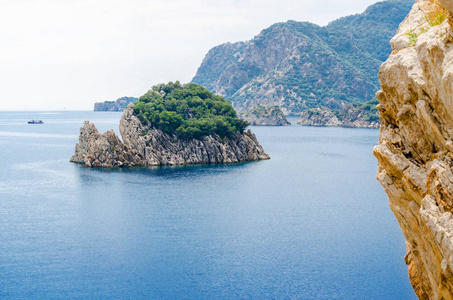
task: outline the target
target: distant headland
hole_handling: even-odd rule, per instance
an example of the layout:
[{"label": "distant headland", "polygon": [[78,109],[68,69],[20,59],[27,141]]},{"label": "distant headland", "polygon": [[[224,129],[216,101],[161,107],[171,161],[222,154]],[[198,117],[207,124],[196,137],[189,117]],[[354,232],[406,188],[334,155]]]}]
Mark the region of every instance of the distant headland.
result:
[{"label": "distant headland", "polygon": [[132,97],[122,97],[114,101],[96,102],[94,106],[94,111],[106,111],[117,112],[124,111],[128,104],[133,102],[138,101],[138,98]]},{"label": "distant headland", "polygon": [[247,112],[239,115],[240,117],[247,121],[252,125],[263,126],[287,126],[291,124],[278,106],[273,106],[271,107],[257,104],[254,108]]}]

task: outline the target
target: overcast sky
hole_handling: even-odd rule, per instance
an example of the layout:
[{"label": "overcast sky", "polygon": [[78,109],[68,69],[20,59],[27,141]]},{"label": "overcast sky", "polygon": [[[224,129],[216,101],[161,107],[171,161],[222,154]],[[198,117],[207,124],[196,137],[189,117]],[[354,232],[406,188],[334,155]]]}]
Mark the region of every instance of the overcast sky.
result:
[{"label": "overcast sky", "polygon": [[0,0],[0,71],[1,93],[0,110],[92,110],[95,102],[113,100],[123,96],[141,96],[154,84],[172,81],[190,82],[208,50],[222,43],[250,40],[262,30],[275,23],[289,20],[309,21],[323,26],[339,17],[364,11],[366,7],[378,1],[374,0],[327,0],[323,1],[305,0]]}]

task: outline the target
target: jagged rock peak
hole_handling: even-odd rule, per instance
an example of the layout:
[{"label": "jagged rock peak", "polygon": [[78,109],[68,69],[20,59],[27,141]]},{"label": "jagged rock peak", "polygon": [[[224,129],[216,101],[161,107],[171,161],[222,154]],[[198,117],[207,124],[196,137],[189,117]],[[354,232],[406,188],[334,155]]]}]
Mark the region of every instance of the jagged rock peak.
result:
[{"label": "jagged rock peak", "polygon": [[382,123],[380,131],[379,145],[375,147],[374,154],[378,160],[378,178],[389,197],[390,207],[394,213],[406,238],[407,253],[405,260],[409,267],[409,276],[415,291],[420,299],[453,299],[453,171],[453,72],[453,57],[452,28],[445,18],[452,15],[453,1],[440,0],[438,1],[417,1],[409,14],[400,26],[398,33],[391,41],[393,53],[381,67],[379,74],[381,89],[377,94]]},{"label": "jagged rock peak", "polygon": [[141,156],[137,154],[137,152],[131,149],[120,140],[113,130],[109,130],[103,134],[100,134],[94,124],[90,123],[89,121],[85,121],[83,126],[80,131],[79,142],[75,147],[75,154],[71,157],[70,162],[81,163],[88,167],[126,167],[138,165],[141,160]]}]

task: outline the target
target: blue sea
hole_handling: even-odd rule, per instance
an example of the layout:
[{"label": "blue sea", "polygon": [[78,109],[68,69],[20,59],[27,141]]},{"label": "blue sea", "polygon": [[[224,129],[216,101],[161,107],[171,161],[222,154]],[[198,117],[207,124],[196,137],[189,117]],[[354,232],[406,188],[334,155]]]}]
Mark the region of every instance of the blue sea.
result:
[{"label": "blue sea", "polygon": [[[229,165],[210,165],[116,169],[90,169],[69,162],[83,121],[90,120],[102,131],[113,129],[117,132],[120,113],[66,112],[0,112],[0,299],[417,299],[408,280],[407,267],[404,262],[405,240],[389,207],[387,196],[375,178],[377,162],[371,153],[378,140],[379,130],[367,129],[304,127],[250,127],[272,160]],[[27,125],[29,119],[43,119],[43,125]]]}]

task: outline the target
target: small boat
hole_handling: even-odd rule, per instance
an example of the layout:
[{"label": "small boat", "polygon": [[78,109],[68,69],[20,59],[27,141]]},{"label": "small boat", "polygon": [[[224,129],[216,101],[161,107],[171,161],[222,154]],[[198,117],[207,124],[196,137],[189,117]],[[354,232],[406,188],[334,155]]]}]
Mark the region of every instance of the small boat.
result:
[{"label": "small boat", "polygon": [[29,123],[27,124],[41,124],[45,123],[41,120],[32,120],[27,122]]}]

